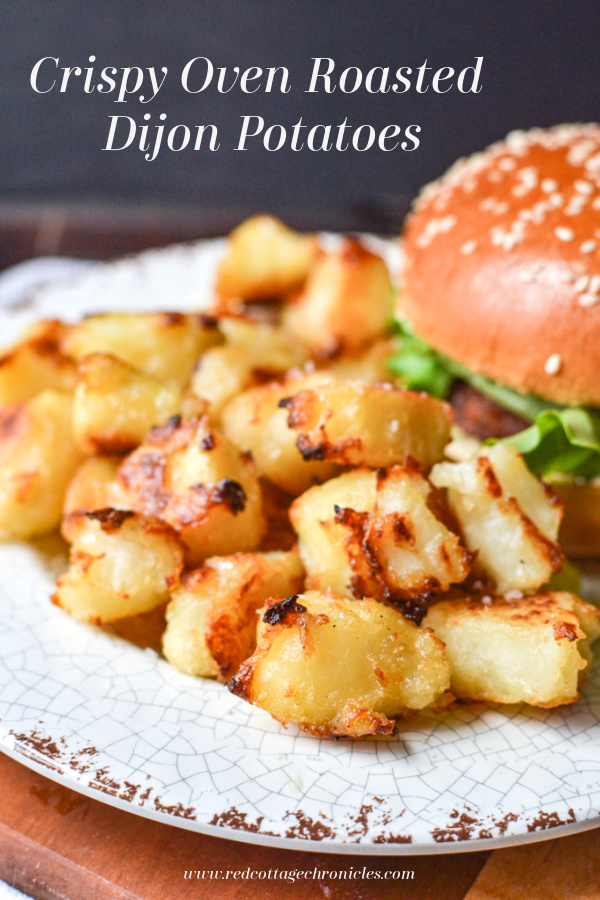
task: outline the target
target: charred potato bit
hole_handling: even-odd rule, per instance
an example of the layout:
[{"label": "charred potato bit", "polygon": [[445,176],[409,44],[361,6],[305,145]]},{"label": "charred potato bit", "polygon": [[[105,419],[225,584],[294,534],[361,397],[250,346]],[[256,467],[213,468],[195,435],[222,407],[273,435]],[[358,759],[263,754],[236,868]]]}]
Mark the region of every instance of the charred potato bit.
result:
[{"label": "charred potato bit", "polygon": [[291,377],[282,382],[274,382],[248,390],[232,400],[223,410],[222,419],[223,429],[231,441],[243,452],[251,453],[260,474],[288,493],[297,495],[315,483],[323,481],[340,472],[340,467],[330,462],[304,458],[297,446],[298,435],[288,424],[289,413],[286,408],[287,398],[302,390],[308,389],[332,378],[327,373],[314,372],[309,374]]},{"label": "charred potato bit", "polygon": [[311,270],[303,292],[284,309],[283,323],[316,357],[330,358],[343,353],[354,353],[385,335],[392,312],[393,289],[386,264],[380,257],[369,252],[364,245],[355,240],[346,239],[338,252],[322,254]]},{"label": "charred potato bit", "polygon": [[181,387],[187,383],[198,357],[210,347],[222,342],[222,337],[213,319],[200,315],[187,315],[171,312],[141,314],[123,313],[112,313],[90,316],[71,328],[62,343],[63,351],[78,360],[95,353],[109,353],[133,367],[164,382],[171,382]]},{"label": "charred potato bit", "polygon": [[56,592],[53,596],[53,602],[81,620],[99,624],[149,611],[165,602],[178,583],[183,564],[182,548],[174,531],[162,521],[124,511],[105,509],[93,512],[72,514],[69,518],[68,530],[72,544],[69,569],[66,575],[58,579]]},{"label": "charred potato bit", "polygon": [[359,737],[372,734],[392,734],[395,727],[394,719],[409,710],[421,709],[438,703],[450,684],[450,670],[442,644],[429,629],[419,628],[394,609],[370,599],[352,600],[330,592],[308,591],[300,595],[270,602],[263,614],[256,651],[228,684],[233,693],[266,710],[281,722],[295,721],[314,735]]},{"label": "charred potato bit", "polygon": [[252,463],[241,455],[226,437],[212,427],[206,417],[182,424],[176,416],[166,426],[152,430],[143,444],[128,456],[119,469],[118,479],[123,492],[123,501],[128,508],[145,515],[158,517],[169,523],[180,535],[186,547],[186,566],[199,566],[207,557],[254,549],[259,545],[264,531],[264,521],[259,483]]},{"label": "charred potato bit", "polygon": [[83,358],[79,365],[79,381],[74,396],[73,427],[76,440],[85,453],[116,453],[128,451],[139,445],[152,426],[165,424],[170,418],[181,410],[182,396],[180,388],[172,384],[166,384],[133,368],[110,354],[97,353]]},{"label": "charred potato bit", "polygon": [[424,621],[446,645],[446,652],[452,667],[451,692],[460,698],[498,703],[526,703],[547,708],[577,700],[581,672],[586,668],[589,653],[588,642],[600,634],[600,611],[569,593],[557,592],[511,600],[500,598],[485,598],[485,602],[466,598],[442,601],[430,608]]},{"label": "charred potato bit", "polygon": [[514,589],[525,591],[535,590],[547,582],[552,574],[560,569],[563,557],[556,542],[562,511],[557,496],[528,470],[520,454],[510,445],[498,444],[487,449],[472,460],[459,463],[441,463],[435,466],[430,477],[435,486],[447,489],[448,501],[461,527],[467,547],[478,553],[478,562],[494,581],[500,594]]},{"label": "charred potato bit", "polygon": [[426,480],[414,468],[396,466],[379,472],[359,470],[348,473],[310,490],[294,501],[289,514],[300,541],[300,552],[308,575],[307,586],[320,590],[330,587],[340,593],[399,603],[407,614],[420,618],[428,602],[454,583],[463,582],[470,570],[471,556],[461,545],[458,537],[439,521],[428,506],[431,489]]},{"label": "charred potato bit", "polygon": [[348,466],[384,467],[402,462],[409,456],[419,460],[427,469],[441,459],[450,434],[451,412],[447,405],[429,396],[413,392],[357,382],[334,381],[301,391],[281,401],[288,411],[287,425],[297,433],[297,446],[304,459],[326,460]]},{"label": "charred potato bit", "polygon": [[227,557],[209,559],[203,567],[185,575],[181,586],[176,589],[167,608],[167,627],[163,637],[163,652],[168,661],[183,672],[209,677],[216,676],[223,682],[235,674],[244,660],[255,650],[258,611],[270,597],[282,597],[301,590],[303,582],[303,569],[298,553],[294,552],[240,553]]},{"label": "charred potato bit", "polygon": [[22,341],[0,356],[0,406],[21,402],[32,398],[42,391],[52,389],[69,393],[74,390],[77,376],[76,364],[60,350],[60,341],[66,332],[60,322],[53,320],[40,322]]},{"label": "charred potato bit", "polygon": [[262,215],[247,220],[229,234],[227,251],[217,270],[216,291],[218,296],[226,305],[228,301],[237,299],[248,302],[277,298],[301,286],[308,274],[318,249],[316,237],[298,234],[273,217]]},{"label": "charred potato bit", "polygon": [[72,400],[68,395],[49,389],[24,402],[0,408],[0,534],[25,539],[48,532],[58,527],[61,519],[65,491],[70,480],[82,459],[82,454],[71,436]]}]

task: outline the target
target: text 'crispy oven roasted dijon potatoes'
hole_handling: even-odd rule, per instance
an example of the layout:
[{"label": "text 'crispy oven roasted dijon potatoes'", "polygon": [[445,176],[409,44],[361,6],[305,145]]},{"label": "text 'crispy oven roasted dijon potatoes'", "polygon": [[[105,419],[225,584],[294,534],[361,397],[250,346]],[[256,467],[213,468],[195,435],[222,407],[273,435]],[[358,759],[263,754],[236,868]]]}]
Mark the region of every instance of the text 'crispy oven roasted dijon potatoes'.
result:
[{"label": "text 'crispy oven roasted dijon potatoes'", "polygon": [[294,721],[311,733],[321,736],[347,735],[357,737],[373,734],[391,734],[395,727],[394,719],[409,711],[439,704],[449,685],[450,669],[441,643],[429,629],[418,627],[393,608],[370,599],[352,600],[332,592],[308,591],[281,601],[271,601],[263,613],[256,650],[228,685],[233,692],[269,712],[283,723]]},{"label": "text 'crispy oven roasted dijon potatoes'", "polygon": [[572,594],[544,587],[563,561],[556,539],[562,511],[555,495],[527,469],[519,452],[507,445],[483,446],[457,457],[449,405],[397,383],[389,370],[391,279],[383,259],[357,239],[338,241],[297,234],[276,220],[261,215],[233,232],[218,268],[211,315],[125,312],[90,316],[74,326],[54,320],[36,323],[0,360],[0,528],[5,536],[28,539],[58,528],[70,546],[69,569],[59,578],[53,600],[63,611],[153,648],[184,673],[226,681],[236,695],[318,736],[391,735],[410,711],[444,709],[453,698],[549,706],[573,701],[589,668],[591,642],[600,634],[599,612]]}]

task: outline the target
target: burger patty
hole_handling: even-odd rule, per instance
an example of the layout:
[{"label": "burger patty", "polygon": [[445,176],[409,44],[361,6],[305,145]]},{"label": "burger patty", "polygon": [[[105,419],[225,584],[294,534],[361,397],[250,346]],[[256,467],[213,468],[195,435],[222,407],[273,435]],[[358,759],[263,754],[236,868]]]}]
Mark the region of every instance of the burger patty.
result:
[{"label": "burger patty", "polygon": [[450,402],[454,410],[456,423],[467,432],[481,440],[506,437],[517,433],[528,427],[529,423],[517,415],[506,410],[463,381],[456,381],[452,388]]}]

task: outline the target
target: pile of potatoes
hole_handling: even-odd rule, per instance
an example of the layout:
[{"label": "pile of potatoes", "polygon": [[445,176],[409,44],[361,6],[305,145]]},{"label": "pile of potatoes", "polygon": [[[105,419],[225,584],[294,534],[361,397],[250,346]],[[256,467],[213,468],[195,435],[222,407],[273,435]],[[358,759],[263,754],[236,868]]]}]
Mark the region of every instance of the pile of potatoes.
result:
[{"label": "pile of potatoes", "polygon": [[600,613],[572,593],[547,587],[564,562],[556,541],[562,511],[554,493],[529,473],[517,451],[505,444],[482,448],[461,463],[445,458],[452,422],[451,408],[437,399],[405,390],[386,370],[395,293],[384,261],[356,239],[343,239],[336,250],[324,250],[316,236],[295,233],[276,220],[262,215],[234,230],[216,275],[215,294],[209,314],[158,313],[93,315],[72,326],[55,320],[38,322],[0,360],[0,528],[5,538],[27,540],[58,528],[70,546],[69,570],[59,578],[53,602],[80,620],[99,625],[159,614],[164,656],[181,671],[226,682],[231,692],[318,736],[391,734],[410,711],[445,708],[454,698],[550,706],[573,701],[590,659],[590,644],[600,633]]}]

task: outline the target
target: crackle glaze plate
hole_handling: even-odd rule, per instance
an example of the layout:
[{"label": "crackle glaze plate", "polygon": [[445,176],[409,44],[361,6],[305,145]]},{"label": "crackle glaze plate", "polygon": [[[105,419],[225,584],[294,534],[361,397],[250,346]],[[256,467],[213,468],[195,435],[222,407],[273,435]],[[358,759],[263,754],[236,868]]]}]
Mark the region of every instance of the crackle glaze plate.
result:
[{"label": "crackle glaze plate", "polygon": [[[578,703],[552,710],[460,706],[444,715],[422,714],[406,721],[398,738],[361,741],[318,740],[281,725],[215,683],[182,675],[150,649],[142,649],[102,630],[75,621],[49,602],[55,577],[66,565],[65,547],[55,538],[31,544],[0,544],[0,748],[15,759],[74,790],[133,813],[203,833],[261,844],[328,852],[382,854],[451,852],[484,849],[548,837],[600,825],[600,665],[596,665]],[[46,315],[74,319],[85,313],[111,309],[199,309],[209,297],[215,264],[224,243],[213,241],[150,252],[109,264],[95,264],[69,281],[39,289],[0,309],[2,343],[11,341],[30,320]],[[598,596],[598,580],[587,578],[584,593]],[[396,266],[395,252],[381,245]]]}]

